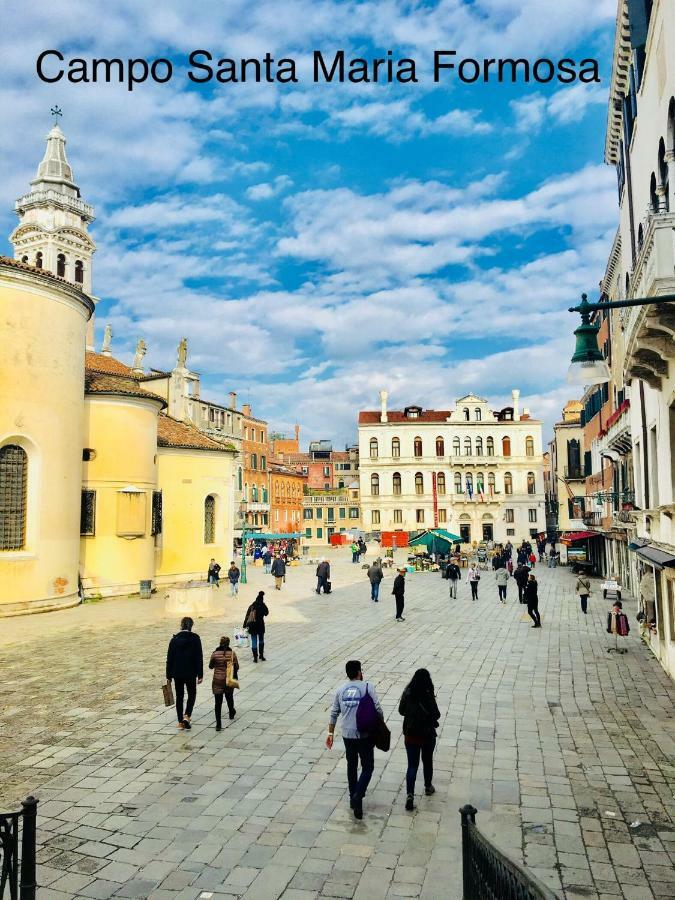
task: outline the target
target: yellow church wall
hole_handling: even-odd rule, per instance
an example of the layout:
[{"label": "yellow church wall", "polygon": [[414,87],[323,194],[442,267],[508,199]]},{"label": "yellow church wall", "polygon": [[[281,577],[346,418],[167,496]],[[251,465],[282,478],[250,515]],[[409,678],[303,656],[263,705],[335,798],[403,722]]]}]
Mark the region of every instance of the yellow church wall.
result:
[{"label": "yellow church wall", "polygon": [[19,550],[0,550],[0,616],[45,611],[78,603],[78,577],[80,490],[82,449],[85,334],[93,303],[76,288],[0,262],[0,347],[3,353],[0,368],[0,445],[17,444],[25,449],[28,459],[26,533],[25,546]]},{"label": "yellow church wall", "polygon": [[82,463],[82,488],[96,491],[95,510],[95,535],[81,537],[81,572],[86,596],[110,596],[138,592],[141,580],[152,580],[154,576],[155,539],[151,532],[152,495],[157,483],[156,456],[157,417],[160,407],[159,401],[126,396],[91,394],[85,400],[84,447],[94,451],[92,460]]},{"label": "yellow church wall", "polygon": [[[206,578],[209,561],[213,556],[226,570],[233,555],[233,496],[234,454],[230,452],[219,452],[159,447],[157,460],[159,487],[162,491],[163,525],[157,548],[155,582],[159,585]],[[216,527],[214,544],[204,543],[204,502],[209,493],[216,497]]]}]

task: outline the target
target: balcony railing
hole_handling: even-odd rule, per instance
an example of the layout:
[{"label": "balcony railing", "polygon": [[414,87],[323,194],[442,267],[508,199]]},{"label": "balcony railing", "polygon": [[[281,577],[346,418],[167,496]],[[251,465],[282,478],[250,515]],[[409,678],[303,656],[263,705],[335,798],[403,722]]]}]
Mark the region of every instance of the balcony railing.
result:
[{"label": "balcony railing", "polygon": [[463,900],[528,900],[558,900],[556,895],[525,868],[516,864],[497,848],[476,826],[476,810],[471,804],[460,808],[462,837]]},{"label": "balcony railing", "polygon": [[584,475],[583,467],[580,465],[576,466],[565,466],[563,471],[565,479],[579,480],[583,480],[585,476]]},{"label": "balcony railing", "polygon": [[605,518],[605,513],[598,511],[584,513],[582,518],[585,526],[592,527],[601,527],[603,523],[603,518]]}]

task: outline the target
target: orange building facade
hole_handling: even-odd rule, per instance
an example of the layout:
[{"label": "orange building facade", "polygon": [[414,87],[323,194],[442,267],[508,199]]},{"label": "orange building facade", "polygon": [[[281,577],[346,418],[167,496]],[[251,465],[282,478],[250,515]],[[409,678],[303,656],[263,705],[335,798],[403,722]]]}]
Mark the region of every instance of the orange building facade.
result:
[{"label": "orange building facade", "polygon": [[300,532],[302,528],[303,507],[302,503],[305,486],[307,481],[306,477],[292,468],[281,463],[272,461],[269,465],[270,489],[270,529],[275,532],[285,533]]},{"label": "orange building facade", "polygon": [[267,422],[254,417],[250,405],[245,403],[242,408],[243,439],[242,444],[243,466],[243,487],[241,508],[246,527],[256,528],[267,528],[270,523],[269,470],[269,436]]}]

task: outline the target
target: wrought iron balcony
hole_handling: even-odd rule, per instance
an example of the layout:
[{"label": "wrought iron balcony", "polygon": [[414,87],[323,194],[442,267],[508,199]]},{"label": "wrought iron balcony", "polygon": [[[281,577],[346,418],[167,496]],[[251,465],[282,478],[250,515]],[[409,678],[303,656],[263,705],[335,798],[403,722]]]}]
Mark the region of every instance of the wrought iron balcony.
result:
[{"label": "wrought iron balcony", "polygon": [[584,524],[588,527],[602,527],[603,521],[605,515],[602,511],[586,512],[582,518]]},{"label": "wrought iron balcony", "polygon": [[563,476],[565,479],[578,480],[583,480],[585,477],[583,468],[580,464],[576,466],[565,466],[563,472]]}]

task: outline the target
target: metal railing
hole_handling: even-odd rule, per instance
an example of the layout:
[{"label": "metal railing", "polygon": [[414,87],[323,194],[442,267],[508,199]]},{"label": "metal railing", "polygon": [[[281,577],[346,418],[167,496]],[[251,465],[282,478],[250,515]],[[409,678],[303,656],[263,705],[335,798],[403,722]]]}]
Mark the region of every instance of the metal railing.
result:
[{"label": "metal railing", "polygon": [[[36,900],[36,836],[37,800],[30,795],[22,804],[22,810],[12,813],[0,813],[0,900],[6,897],[10,900]],[[18,840],[21,829],[21,841]],[[22,848],[19,854],[19,842]]]},{"label": "metal railing", "polygon": [[461,816],[463,877],[463,900],[558,900],[558,896],[537,879],[534,875],[510,860],[499,850],[478,830],[475,820],[477,810],[468,804],[459,810]]},{"label": "metal railing", "polygon": [[587,512],[583,514],[582,518],[584,525],[594,527],[601,527],[603,523],[603,518],[607,517],[605,513],[597,511]]}]

